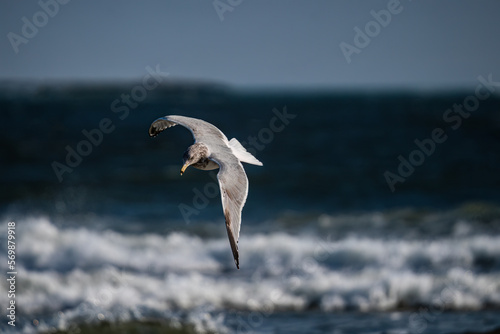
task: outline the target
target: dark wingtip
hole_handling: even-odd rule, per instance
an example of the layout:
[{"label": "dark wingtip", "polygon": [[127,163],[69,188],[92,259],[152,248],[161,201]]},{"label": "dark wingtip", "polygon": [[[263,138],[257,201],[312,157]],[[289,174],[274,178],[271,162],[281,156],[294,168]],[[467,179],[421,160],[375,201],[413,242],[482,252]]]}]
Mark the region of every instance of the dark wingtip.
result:
[{"label": "dark wingtip", "polygon": [[148,132],[150,137],[156,137],[158,134],[159,133],[152,128],[154,127],[151,127]]},{"label": "dark wingtip", "polygon": [[239,255],[237,247],[234,252],[233,250],[233,255],[236,267],[238,268],[236,269],[240,269],[239,266]]},{"label": "dark wingtip", "polygon": [[[238,270],[240,269],[239,266],[239,256],[238,249],[236,249],[235,262],[236,266]],[[238,241],[235,242],[238,244]]]},{"label": "dark wingtip", "polygon": [[[234,237],[231,230],[230,224],[226,219],[226,227],[229,240],[233,256],[237,269],[239,269],[239,261],[238,244],[237,246],[238,242],[237,240],[234,240]],[[227,217],[228,216],[227,212],[225,212],[225,216]]]}]

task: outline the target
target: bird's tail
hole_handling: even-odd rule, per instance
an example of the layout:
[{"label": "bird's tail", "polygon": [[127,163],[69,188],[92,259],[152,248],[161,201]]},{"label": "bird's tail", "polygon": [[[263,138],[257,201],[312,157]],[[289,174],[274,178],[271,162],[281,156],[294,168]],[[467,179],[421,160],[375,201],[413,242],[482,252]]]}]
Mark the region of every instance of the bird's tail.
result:
[{"label": "bird's tail", "polygon": [[236,138],[232,138],[229,142],[229,146],[230,146],[234,155],[242,162],[243,162],[255,165],[263,166],[263,164],[244,148],[241,144]]}]

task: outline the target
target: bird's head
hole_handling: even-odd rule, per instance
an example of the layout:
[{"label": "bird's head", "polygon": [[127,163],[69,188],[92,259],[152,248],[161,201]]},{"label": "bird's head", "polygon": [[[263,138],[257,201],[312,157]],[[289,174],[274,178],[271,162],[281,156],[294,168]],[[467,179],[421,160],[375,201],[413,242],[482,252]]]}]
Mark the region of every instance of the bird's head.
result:
[{"label": "bird's head", "polygon": [[189,149],[187,149],[184,153],[183,158],[183,166],[180,173],[182,175],[189,166],[195,164],[208,157],[208,149],[206,145],[200,143],[196,143],[187,148]]}]

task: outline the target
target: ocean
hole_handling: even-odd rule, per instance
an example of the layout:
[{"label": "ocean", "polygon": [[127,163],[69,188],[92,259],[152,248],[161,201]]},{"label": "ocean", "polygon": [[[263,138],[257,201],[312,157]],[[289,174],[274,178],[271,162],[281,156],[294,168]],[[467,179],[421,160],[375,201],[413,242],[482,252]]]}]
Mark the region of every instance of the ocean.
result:
[{"label": "ocean", "polygon": [[[449,92],[419,91],[247,90],[206,83],[172,82],[148,91],[133,83],[95,84],[5,82],[0,85],[0,161],[0,244],[2,256],[0,269],[6,279],[0,284],[1,332],[10,333],[398,333],[481,333],[500,329],[500,94],[477,97],[474,89]],[[179,126],[167,130],[154,139],[147,135],[151,122],[169,113],[201,118],[217,126],[230,138],[236,137],[264,166],[244,165],[251,186],[243,214],[239,244],[240,270],[235,269],[224,223],[216,174],[190,168],[180,177],[183,151],[193,142],[190,132]]]}]

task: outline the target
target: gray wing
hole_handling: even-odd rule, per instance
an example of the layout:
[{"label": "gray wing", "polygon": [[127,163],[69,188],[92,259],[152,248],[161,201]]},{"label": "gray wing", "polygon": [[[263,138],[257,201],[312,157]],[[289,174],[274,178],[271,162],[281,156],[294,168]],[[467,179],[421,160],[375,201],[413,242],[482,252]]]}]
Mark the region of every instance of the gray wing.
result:
[{"label": "gray wing", "polygon": [[219,183],[222,203],[226,224],[226,228],[236,266],[239,269],[238,241],[241,223],[241,213],[247,197],[248,191],[248,180],[243,167],[239,161],[232,153],[228,154],[222,152],[211,155],[210,159],[214,161],[219,165],[220,169],[217,176]]},{"label": "gray wing", "polygon": [[166,129],[176,125],[180,125],[190,130],[196,142],[202,142],[214,149],[220,146],[227,146],[228,142],[227,138],[218,128],[211,124],[202,120],[188,117],[173,115],[168,115],[155,120],[151,125],[149,129],[149,134],[152,138],[158,135],[158,134]]}]

